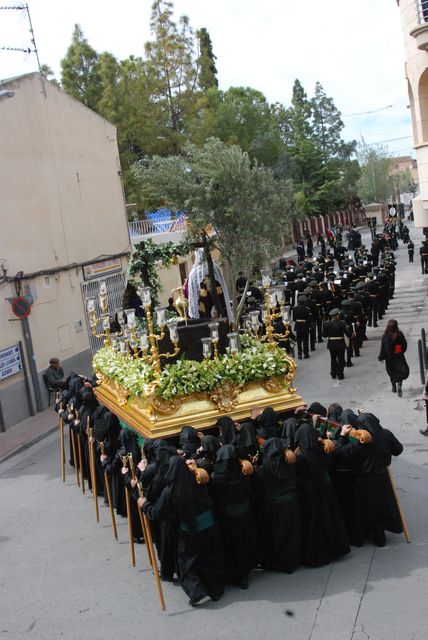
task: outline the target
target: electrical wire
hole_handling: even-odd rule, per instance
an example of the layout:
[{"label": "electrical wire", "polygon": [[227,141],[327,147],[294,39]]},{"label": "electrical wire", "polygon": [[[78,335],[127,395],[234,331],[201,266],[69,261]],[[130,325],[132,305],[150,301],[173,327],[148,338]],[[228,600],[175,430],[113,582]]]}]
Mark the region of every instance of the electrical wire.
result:
[{"label": "electrical wire", "polygon": [[95,264],[101,260],[108,260],[118,258],[130,254],[129,245],[128,245],[127,249],[118,253],[107,255],[103,254],[88,261],[81,262],[45,269],[30,273],[24,273],[23,271],[19,271],[15,276],[7,276],[3,264],[1,267],[3,273],[0,277],[0,284],[18,282],[37,278],[37,277],[53,275],[60,272],[65,272],[82,267]]},{"label": "electrical wire", "polygon": [[366,111],[358,112],[347,114],[342,114],[342,117],[350,117],[370,114],[382,111],[391,108],[398,106],[404,106],[403,103],[396,103],[394,104],[386,105],[386,106],[379,108],[373,109]]}]

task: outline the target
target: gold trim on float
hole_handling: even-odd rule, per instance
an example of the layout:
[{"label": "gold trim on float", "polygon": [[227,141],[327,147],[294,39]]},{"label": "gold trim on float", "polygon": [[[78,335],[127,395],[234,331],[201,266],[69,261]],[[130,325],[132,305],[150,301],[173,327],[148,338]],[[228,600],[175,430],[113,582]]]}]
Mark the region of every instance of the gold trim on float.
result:
[{"label": "gold trim on float", "polygon": [[183,426],[191,426],[197,429],[202,429],[214,426],[218,418],[226,414],[234,420],[241,420],[250,417],[252,408],[256,406],[260,408],[271,407],[277,411],[292,410],[303,404],[303,400],[292,386],[296,364],[287,375],[241,386],[236,386],[228,382],[208,394],[194,394],[169,401],[153,394],[129,400],[129,393],[117,383],[112,383],[103,376],[98,375],[99,385],[93,390],[100,402],[144,437],[166,437],[178,434]]}]

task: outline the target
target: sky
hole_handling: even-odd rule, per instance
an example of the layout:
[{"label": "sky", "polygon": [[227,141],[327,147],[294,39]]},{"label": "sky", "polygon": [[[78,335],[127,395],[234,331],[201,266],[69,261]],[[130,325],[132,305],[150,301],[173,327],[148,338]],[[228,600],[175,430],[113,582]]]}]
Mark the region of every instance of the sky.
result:
[{"label": "sky", "polygon": [[[413,155],[411,123],[404,69],[404,51],[399,10],[394,0],[221,0],[174,0],[174,14],[176,19],[183,14],[187,15],[194,30],[203,27],[209,31],[217,61],[219,87],[225,90],[231,86],[247,86],[261,91],[269,101],[289,105],[294,81],[298,77],[309,97],[313,96],[315,82],[320,82],[341,113],[345,126],[341,137],[347,140],[364,138],[366,143],[385,143],[392,155]],[[151,38],[149,23],[152,0],[27,0],[41,63],[48,64],[60,79],[60,60],[65,56],[75,23],[79,24],[91,46],[98,52],[109,51],[118,59],[144,55],[144,43]],[[0,47],[31,48],[28,19],[25,11],[0,9]],[[37,71],[36,55],[0,50],[0,79]],[[5,0],[0,6],[23,6],[18,0]]]}]

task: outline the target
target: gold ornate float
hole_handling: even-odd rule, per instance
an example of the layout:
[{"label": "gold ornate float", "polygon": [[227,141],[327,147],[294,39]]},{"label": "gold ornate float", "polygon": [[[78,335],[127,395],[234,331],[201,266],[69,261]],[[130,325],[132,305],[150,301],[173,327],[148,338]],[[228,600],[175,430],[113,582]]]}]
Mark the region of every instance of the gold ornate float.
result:
[{"label": "gold ornate float", "polygon": [[227,415],[236,421],[250,417],[253,406],[257,406],[261,409],[268,406],[272,407],[277,411],[293,410],[304,402],[292,386],[296,365],[282,378],[271,378],[261,382],[237,386],[227,383],[210,393],[196,393],[185,397],[166,400],[152,394],[129,399],[126,392],[121,386],[101,377],[100,384],[95,390],[98,400],[144,437],[166,437],[179,433],[183,425],[189,425],[200,430],[213,426],[220,416]]},{"label": "gold ornate float", "polygon": [[[171,361],[162,368],[161,359],[175,358],[179,351],[178,343],[177,320],[166,322],[164,309],[156,308],[157,325],[161,333],[156,332],[152,315],[149,287],[142,287],[139,291],[145,311],[147,327],[138,333],[134,310],[125,310],[127,321],[125,329],[123,319],[119,318],[122,331],[110,336],[104,288],[100,289],[100,305],[105,347],[94,356],[93,364],[99,384],[95,391],[98,400],[144,437],[165,437],[177,434],[185,424],[200,429],[212,427],[223,414],[237,421],[250,417],[252,408],[256,406],[262,409],[269,406],[278,411],[292,410],[302,404],[302,399],[297,393],[293,383],[297,366],[293,358],[277,345],[276,341],[289,338],[288,309],[284,304],[284,288],[270,288],[265,275],[265,303],[261,313],[263,325],[259,323],[259,311],[252,312],[243,321],[244,335],[228,333],[229,345],[226,354],[219,355],[218,322],[209,323],[211,338],[202,338],[203,362],[193,360]],[[160,353],[158,345],[164,337],[167,325],[174,350],[169,353]],[[92,329],[96,333],[95,302],[90,300],[88,306]],[[285,333],[274,333],[274,321],[282,316]],[[264,333],[258,334],[264,325]]]}]

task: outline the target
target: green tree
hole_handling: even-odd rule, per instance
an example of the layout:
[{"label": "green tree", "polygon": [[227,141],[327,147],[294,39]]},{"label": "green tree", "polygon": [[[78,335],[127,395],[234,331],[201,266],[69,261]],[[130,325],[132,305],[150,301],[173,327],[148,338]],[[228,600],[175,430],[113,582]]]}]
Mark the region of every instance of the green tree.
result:
[{"label": "green tree", "polygon": [[262,93],[249,87],[231,87],[225,93],[213,87],[205,92],[199,102],[198,119],[194,121],[194,132],[191,139],[197,144],[202,144],[210,137],[215,137],[230,145],[239,145],[243,151],[248,152],[250,158],[269,166],[276,164],[282,147],[281,139],[275,124],[271,107]]},{"label": "green tree", "polygon": [[390,175],[392,163],[388,149],[380,145],[368,145],[363,142],[358,145],[357,152],[361,170],[361,176],[358,183],[358,192],[363,201],[367,204],[373,202],[383,203],[388,201],[392,195],[392,184]]},{"label": "green tree", "polygon": [[68,49],[65,57],[61,61],[61,85],[64,90],[71,95],[82,102],[91,109],[96,110],[102,91],[102,85],[99,70],[99,57],[96,51],[90,46],[79,25],[76,24],[74,30],[72,37],[72,41]]},{"label": "green tree", "polygon": [[[226,272],[231,292],[236,290],[234,284],[240,271],[250,277],[253,269],[270,263],[273,256],[277,256],[283,247],[283,236],[289,228],[291,196],[291,183],[277,183],[270,169],[251,161],[248,154],[235,145],[228,146],[219,140],[211,138],[201,148],[187,143],[181,155],[164,158],[154,156],[145,167],[137,166],[135,172],[143,190],[155,197],[166,200],[174,209],[187,209],[192,239],[197,238],[208,228],[212,229],[222,259],[228,268]],[[235,294],[235,313],[238,314]]]},{"label": "green tree", "polygon": [[155,0],[152,5],[151,21],[150,25],[154,40],[145,45],[148,78],[153,101],[158,101],[158,105],[163,111],[163,127],[169,130],[170,151],[176,153],[183,143],[186,124],[193,114],[196,106],[196,90],[198,71],[195,59],[194,46],[194,34],[187,17],[183,16],[179,18],[178,25],[172,20],[173,10],[173,3],[169,0]]},{"label": "green tree", "polygon": [[341,135],[344,125],[341,119],[341,115],[335,106],[332,98],[326,96],[325,92],[321,84],[317,82],[315,88],[315,94],[311,101],[312,115],[312,125],[313,137],[317,144],[322,150],[325,162],[341,153],[342,142]]},{"label": "green tree", "polygon": [[199,69],[198,82],[199,87],[204,90],[218,86],[217,73],[217,69],[215,64],[216,56],[214,55],[211,38],[206,28],[202,28],[197,31],[197,36],[199,48],[198,65]]}]

